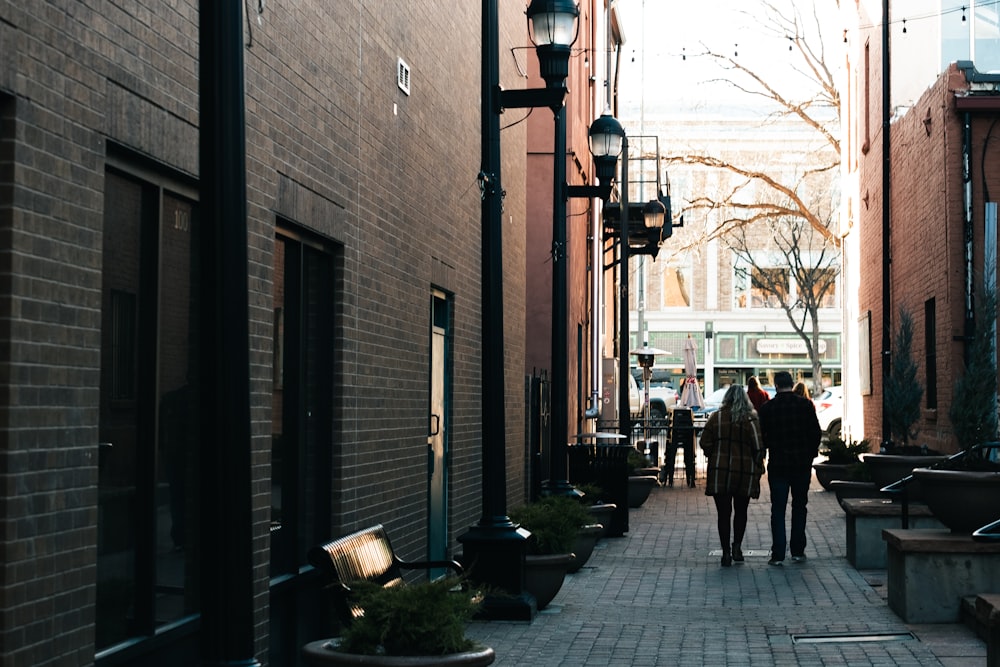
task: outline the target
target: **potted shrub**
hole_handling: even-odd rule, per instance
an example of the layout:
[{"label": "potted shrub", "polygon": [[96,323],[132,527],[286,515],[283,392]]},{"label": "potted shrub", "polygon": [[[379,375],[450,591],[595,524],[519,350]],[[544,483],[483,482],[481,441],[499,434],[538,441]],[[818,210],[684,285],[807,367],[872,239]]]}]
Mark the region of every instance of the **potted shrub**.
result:
[{"label": "potted shrub", "polygon": [[592,523],[590,515],[577,499],[564,496],[547,496],[535,502],[524,505],[508,512],[512,521],[527,529],[532,534],[528,541],[525,574],[525,587],[536,599],[537,609],[544,609],[560,590],[565,576],[576,557],[573,551],[581,527]]},{"label": "potted shrub", "polygon": [[628,507],[633,508],[638,508],[646,501],[653,487],[659,485],[658,474],[648,474],[650,470],[648,459],[637,450],[633,450],[628,453]]},{"label": "potted shrub", "polygon": [[482,596],[478,591],[469,591],[458,577],[448,577],[434,581],[425,581],[401,586],[385,587],[373,583],[359,582],[351,585],[364,614],[356,618],[339,638],[311,642],[302,649],[305,663],[314,666],[370,665],[388,667],[403,665],[414,666],[483,666],[492,664],[496,656],[492,648],[480,646],[465,636],[465,628],[480,604]]},{"label": "potted shrub", "polygon": [[923,500],[938,519],[955,533],[969,533],[1000,518],[1000,450],[980,446],[997,440],[998,420],[996,398],[997,385],[993,325],[997,311],[995,289],[986,289],[983,294],[963,375],[956,382],[949,417],[961,448],[961,453],[928,469],[914,470],[914,477],[919,481]]},{"label": "potted shrub", "polygon": [[817,479],[825,490],[831,490],[831,482],[838,480],[856,480],[860,478],[860,470],[861,464],[860,455],[869,452],[870,444],[867,439],[857,441],[838,435],[827,440],[820,448],[820,454],[826,456],[826,460],[813,466],[816,473]]},{"label": "potted shrub", "polygon": [[[890,432],[883,435],[883,443],[880,453],[868,455],[864,459],[876,488],[881,488],[907,476],[916,468],[928,466],[946,458],[937,452],[911,442],[919,435],[919,422],[923,389],[917,378],[917,367],[912,358],[913,319],[906,307],[899,307],[899,325],[894,336],[891,372],[885,386],[884,409]],[[911,492],[916,495],[916,488]]]}]

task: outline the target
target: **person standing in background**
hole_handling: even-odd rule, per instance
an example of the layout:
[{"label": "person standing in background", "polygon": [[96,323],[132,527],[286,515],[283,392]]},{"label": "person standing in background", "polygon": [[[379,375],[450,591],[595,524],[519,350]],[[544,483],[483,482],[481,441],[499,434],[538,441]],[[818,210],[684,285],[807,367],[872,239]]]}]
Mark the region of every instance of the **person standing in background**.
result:
[{"label": "person standing in background", "polygon": [[765,391],[760,388],[759,379],[755,376],[751,376],[747,382],[746,392],[755,410],[759,410],[762,405],[768,401],[770,397]]}]

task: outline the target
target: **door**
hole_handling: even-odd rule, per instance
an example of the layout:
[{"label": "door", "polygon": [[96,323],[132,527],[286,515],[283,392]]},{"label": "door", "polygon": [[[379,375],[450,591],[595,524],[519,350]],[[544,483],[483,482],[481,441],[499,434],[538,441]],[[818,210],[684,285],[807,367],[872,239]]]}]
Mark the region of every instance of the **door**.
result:
[{"label": "door", "polygon": [[[445,294],[436,290],[432,293],[431,304],[430,404],[428,440],[428,467],[429,483],[428,488],[429,516],[428,539],[430,560],[440,560],[448,558],[448,500],[447,496],[448,482],[448,441],[447,416],[449,380],[448,373],[449,303]],[[440,576],[444,571],[430,573],[433,577]]]}]

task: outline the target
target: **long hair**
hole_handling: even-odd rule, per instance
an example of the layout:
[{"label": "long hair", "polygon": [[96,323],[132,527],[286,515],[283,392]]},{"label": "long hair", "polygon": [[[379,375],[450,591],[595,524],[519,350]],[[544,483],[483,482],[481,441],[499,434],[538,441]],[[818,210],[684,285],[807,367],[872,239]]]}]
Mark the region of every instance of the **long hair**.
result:
[{"label": "long hair", "polygon": [[743,386],[738,384],[732,384],[725,394],[723,400],[723,405],[729,405],[731,409],[733,421],[743,421],[749,419],[754,413],[754,409]]}]

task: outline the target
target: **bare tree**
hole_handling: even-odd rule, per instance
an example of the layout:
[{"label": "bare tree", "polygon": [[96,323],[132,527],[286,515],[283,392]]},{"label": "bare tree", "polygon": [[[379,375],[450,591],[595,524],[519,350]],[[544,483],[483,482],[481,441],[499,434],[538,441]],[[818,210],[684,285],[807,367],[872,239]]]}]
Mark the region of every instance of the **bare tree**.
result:
[{"label": "bare tree", "polygon": [[[762,128],[793,127],[811,136],[791,162],[786,154],[783,161],[760,154],[681,152],[668,158],[669,163],[715,173],[714,187],[701,190],[697,196],[681,204],[687,229],[693,228],[686,222],[702,217],[707,221],[700,233],[688,234],[687,244],[678,250],[688,250],[717,238],[730,248],[751,279],[751,287],[762,292],[784,310],[792,326],[805,343],[813,368],[814,391],[818,391],[822,370],[817,310],[834,297],[836,280],[840,270],[840,238],[836,231],[835,197],[837,193],[841,152],[839,137],[840,95],[823,46],[823,22],[814,8],[807,20],[800,11],[801,2],[786,10],[767,0],[759,4],[763,14],[754,18],[766,33],[788,40],[792,71],[800,78],[795,89],[802,91],[802,81],[809,81],[806,95],[787,92],[787,77],[774,80],[746,64],[736,55],[707,50],[699,56],[712,60],[723,72],[716,81],[729,85],[739,95],[765,102],[768,109],[761,121]],[[783,262],[787,272],[775,271],[775,255]]]}]

